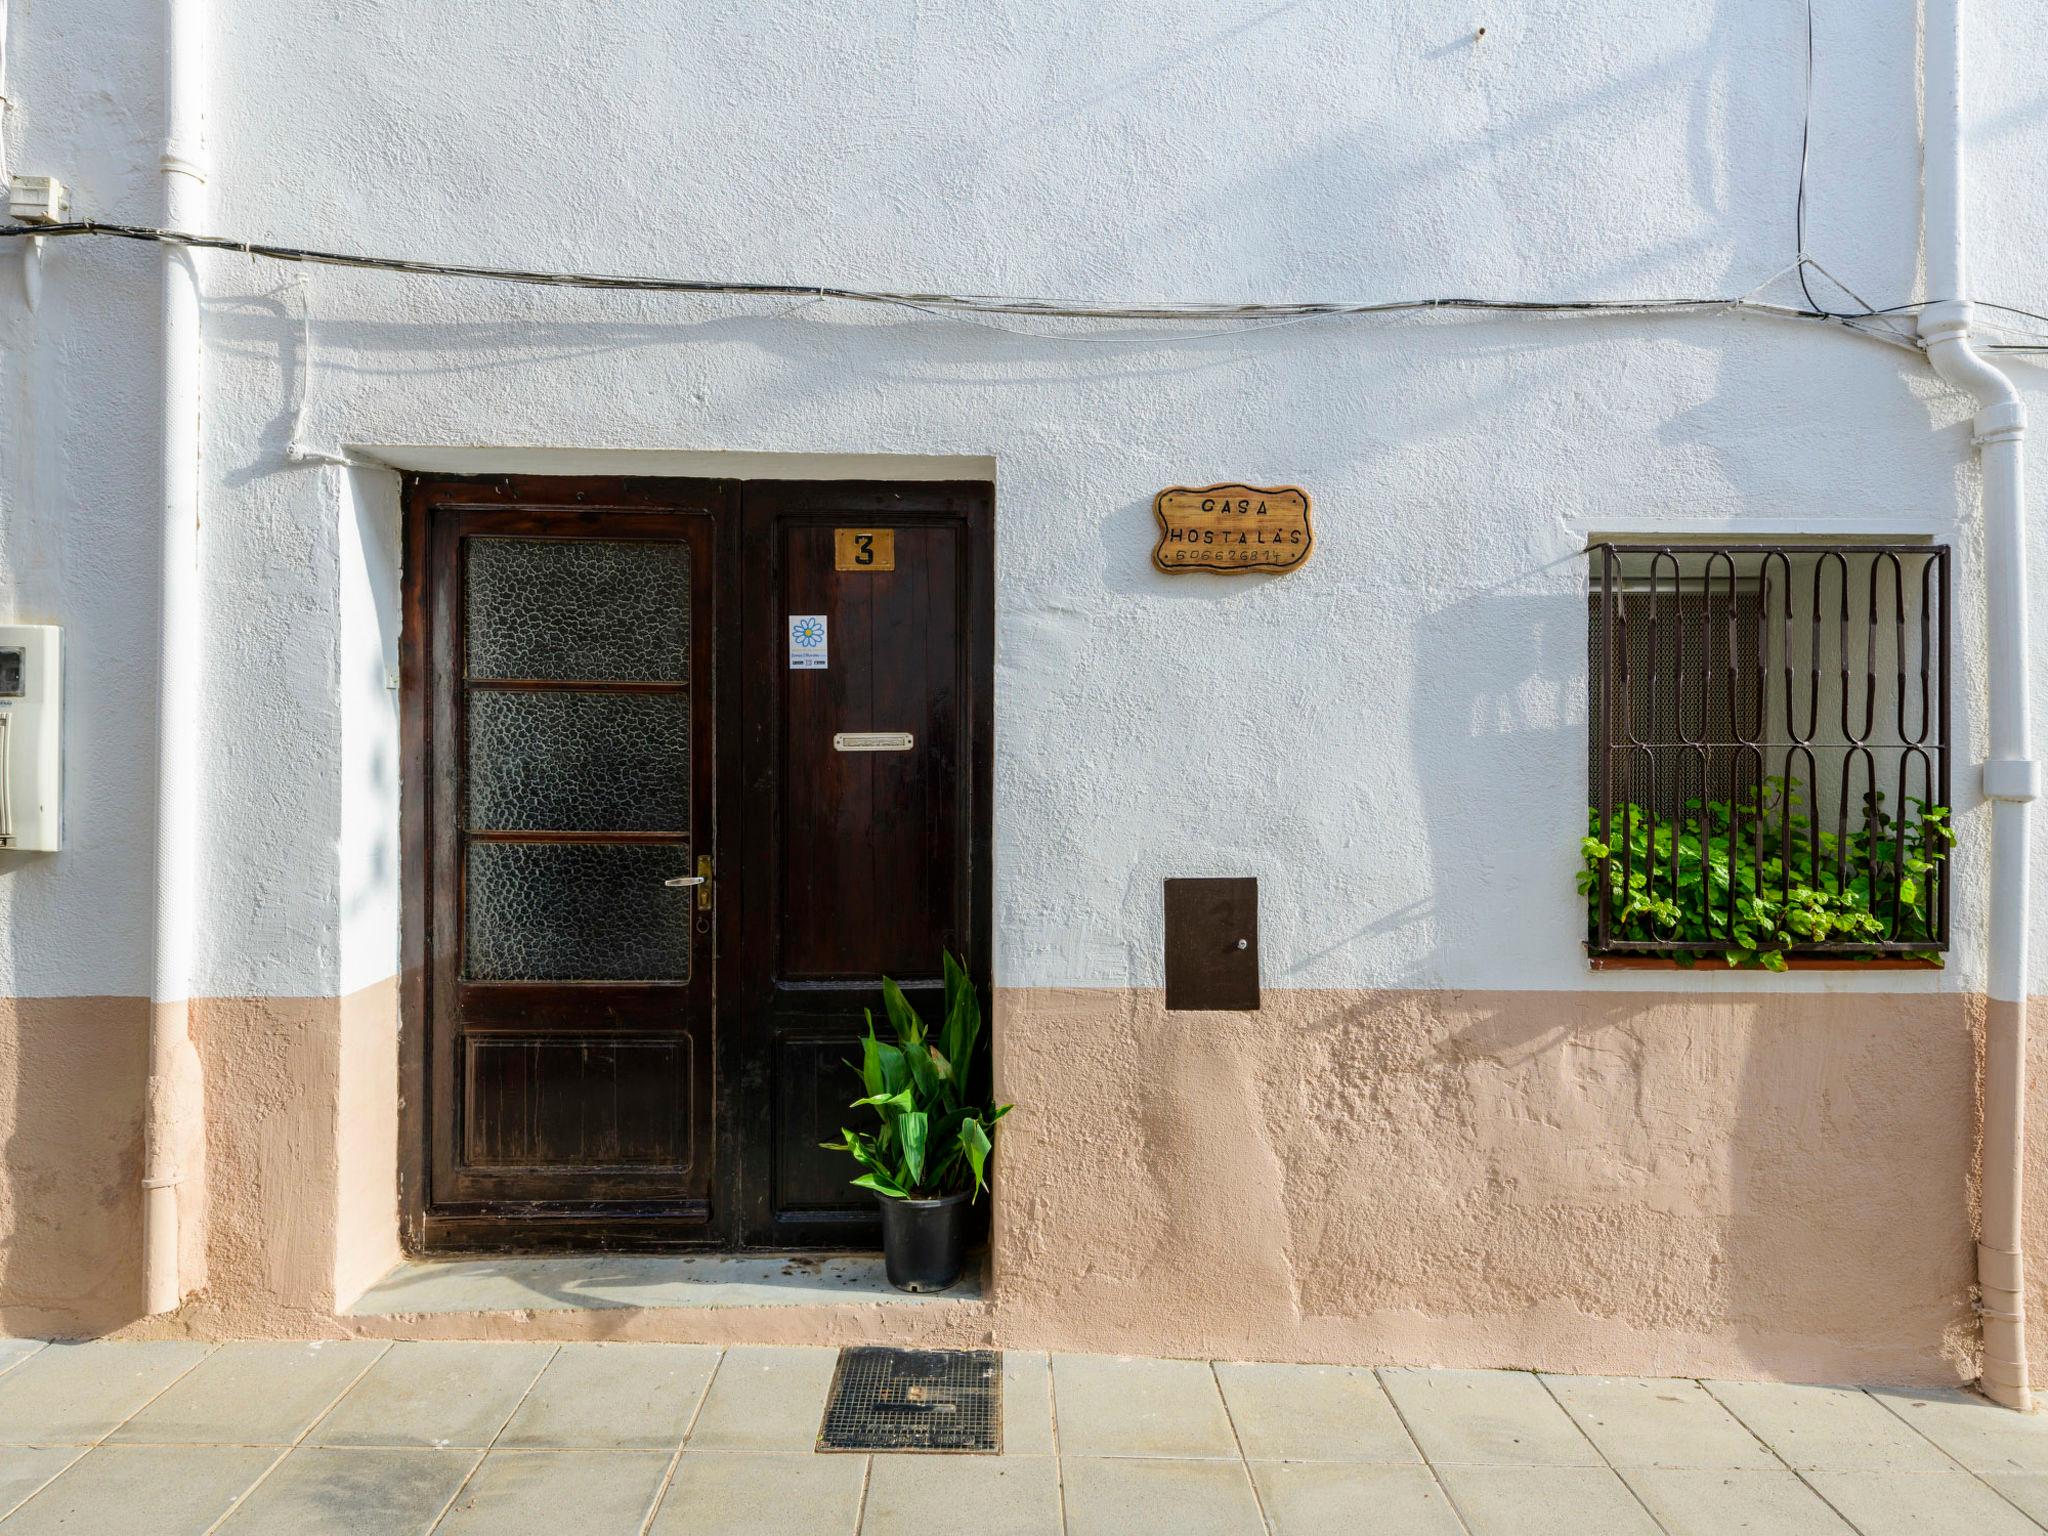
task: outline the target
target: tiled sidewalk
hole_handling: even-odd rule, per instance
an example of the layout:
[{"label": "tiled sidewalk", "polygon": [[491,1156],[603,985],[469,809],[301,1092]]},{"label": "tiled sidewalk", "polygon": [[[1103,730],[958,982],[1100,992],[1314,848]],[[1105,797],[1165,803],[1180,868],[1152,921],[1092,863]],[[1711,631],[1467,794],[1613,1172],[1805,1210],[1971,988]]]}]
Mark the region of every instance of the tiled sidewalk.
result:
[{"label": "tiled sidewalk", "polygon": [[835,1356],[833,1350],[523,1343],[49,1344],[0,1342],[0,1536],[34,1533],[420,1533],[569,1536],[972,1531],[978,1536],[1353,1532],[1538,1536],[1963,1533],[1984,1536],[2048,1530],[2048,1419],[2015,1415],[1965,1395],[1670,1380],[1616,1380],[1492,1372],[1373,1370],[1007,1354],[1003,1456],[817,1455],[812,1449]]}]

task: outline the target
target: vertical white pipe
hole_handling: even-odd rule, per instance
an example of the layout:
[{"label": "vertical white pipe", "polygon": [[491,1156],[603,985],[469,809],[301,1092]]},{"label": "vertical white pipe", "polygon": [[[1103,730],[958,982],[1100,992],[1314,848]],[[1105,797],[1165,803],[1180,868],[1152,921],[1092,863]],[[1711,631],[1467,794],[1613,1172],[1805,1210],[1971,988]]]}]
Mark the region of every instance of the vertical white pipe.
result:
[{"label": "vertical white pipe", "polygon": [[[145,1311],[152,1315],[178,1307],[187,1289],[181,1257],[181,1206],[189,1209],[198,1180],[200,1092],[190,1024],[200,688],[199,577],[199,488],[201,365],[201,303],[195,253],[168,243],[162,248],[162,505],[155,783],[155,913],[143,1186]],[[162,161],[164,224],[174,231],[204,231],[207,187],[200,159],[203,118],[205,14],[199,0],[166,0],[165,90],[167,133]]]},{"label": "vertical white pipe", "polygon": [[7,182],[9,160],[5,138],[6,118],[12,104],[7,94],[8,12],[7,0],[0,0],[0,186]]},{"label": "vertical white pipe", "polygon": [[2025,1115],[2029,821],[2039,773],[2031,756],[2023,441],[2025,410],[2011,381],[1972,348],[1966,258],[1962,113],[1964,54],[1962,0],[1927,0],[1925,45],[1925,241],[1929,304],[1919,319],[1919,332],[1937,374],[1976,400],[1975,436],[1981,468],[1988,645],[1989,751],[1982,782],[1993,816],[1980,1231],[1977,1251],[1984,1352],[1981,1386],[1996,1401],[2024,1410],[2031,1406],[2026,1350],[2022,1191]]}]

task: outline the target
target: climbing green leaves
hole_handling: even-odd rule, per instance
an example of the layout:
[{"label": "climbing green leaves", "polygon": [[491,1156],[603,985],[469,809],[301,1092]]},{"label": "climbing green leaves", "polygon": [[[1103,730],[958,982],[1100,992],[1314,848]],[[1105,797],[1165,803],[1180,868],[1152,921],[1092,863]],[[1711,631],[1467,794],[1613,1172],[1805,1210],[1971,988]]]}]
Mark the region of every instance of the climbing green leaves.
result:
[{"label": "climbing green leaves", "polygon": [[1610,938],[1638,953],[1661,953],[1685,963],[1718,951],[1729,965],[1785,970],[1789,951],[1825,948],[1834,953],[1869,955],[1877,945],[1934,946],[1940,935],[1940,885],[1951,840],[1947,808],[1908,799],[1906,814],[1895,818],[1884,808],[1882,792],[1867,796],[1859,826],[1829,830],[1802,813],[1803,787],[1798,780],[1773,777],[1732,800],[1688,800],[1681,815],[1630,803],[1615,807],[1603,831],[1599,809],[1591,810],[1576,884],[1588,901],[1589,932],[1596,942],[1603,880],[1609,905]]}]

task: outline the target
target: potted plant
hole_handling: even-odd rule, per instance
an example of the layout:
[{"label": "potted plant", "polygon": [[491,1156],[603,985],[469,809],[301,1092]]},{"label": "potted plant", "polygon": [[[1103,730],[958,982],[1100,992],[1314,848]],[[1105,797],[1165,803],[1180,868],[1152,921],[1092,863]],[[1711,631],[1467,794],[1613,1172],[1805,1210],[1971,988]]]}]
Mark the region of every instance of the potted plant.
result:
[{"label": "potted plant", "polygon": [[881,1209],[886,1273],[892,1285],[909,1292],[943,1291],[957,1280],[963,1266],[968,1229],[968,1207],[986,1186],[995,1123],[1013,1106],[988,1104],[973,1088],[982,1021],[975,989],[951,953],[944,955],[944,1020],[935,1039],[892,979],[881,981],[885,1008],[897,1038],[893,1045],[876,1037],[871,1010],[858,1073],[866,1092],[852,1107],[873,1110],[880,1122],[872,1131],[843,1129],[840,1140],[820,1145],[849,1154],[862,1170],[851,1182],[876,1194]]}]

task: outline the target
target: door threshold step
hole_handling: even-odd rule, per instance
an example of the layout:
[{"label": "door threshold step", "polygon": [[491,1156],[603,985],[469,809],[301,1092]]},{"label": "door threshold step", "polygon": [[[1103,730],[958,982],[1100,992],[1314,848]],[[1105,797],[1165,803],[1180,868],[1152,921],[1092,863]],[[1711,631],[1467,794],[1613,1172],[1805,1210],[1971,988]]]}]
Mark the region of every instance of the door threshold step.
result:
[{"label": "door threshold step", "polygon": [[950,1290],[931,1294],[902,1293],[888,1284],[880,1255],[628,1255],[581,1254],[406,1260],[395,1267],[346,1309],[346,1317],[379,1317],[546,1311],[815,1307],[876,1304],[927,1307],[983,1300],[982,1288],[973,1266]]}]

